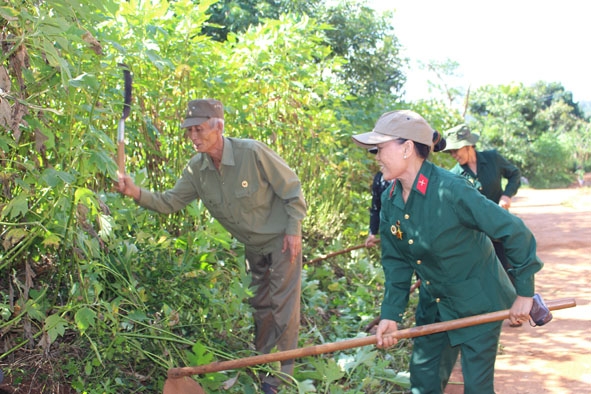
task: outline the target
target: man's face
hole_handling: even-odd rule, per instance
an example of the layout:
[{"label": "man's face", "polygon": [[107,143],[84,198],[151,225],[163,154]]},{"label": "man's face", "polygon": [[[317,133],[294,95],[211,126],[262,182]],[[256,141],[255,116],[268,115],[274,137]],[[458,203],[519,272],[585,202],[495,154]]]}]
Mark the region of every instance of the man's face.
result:
[{"label": "man's face", "polygon": [[197,126],[192,126],[187,128],[185,134],[191,141],[196,151],[203,153],[211,153],[215,150],[219,148],[218,144],[222,143],[221,132],[218,127],[211,127],[207,121]]}]

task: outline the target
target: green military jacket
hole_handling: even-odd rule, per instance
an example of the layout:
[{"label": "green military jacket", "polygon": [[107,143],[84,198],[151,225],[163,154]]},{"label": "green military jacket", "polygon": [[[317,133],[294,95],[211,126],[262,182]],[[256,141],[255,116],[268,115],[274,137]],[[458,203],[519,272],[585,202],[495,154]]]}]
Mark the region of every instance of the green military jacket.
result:
[{"label": "green military jacket", "polygon": [[[487,199],[464,179],[425,160],[406,202],[402,198],[402,189],[398,180],[382,194],[382,203],[380,229],[382,253],[382,263],[385,275],[385,291],[381,311],[381,318],[400,321],[408,302],[412,276],[415,271],[422,281],[416,315],[417,325],[421,325],[450,320],[510,308],[517,294],[528,297],[534,295],[534,274],[541,269],[543,264],[536,255],[536,242],[531,232],[521,220]],[[453,345],[475,337],[490,329],[490,323],[451,331],[448,334]],[[490,238],[498,239],[504,244],[507,256],[513,267],[509,273],[515,278],[515,289],[497,258]]]},{"label": "green military jacket", "polygon": [[298,177],[288,166],[282,158],[264,144],[254,140],[229,138],[225,137],[220,170],[216,169],[209,155],[198,153],[192,158],[173,188],[162,193],[152,192],[142,189],[140,199],[138,203],[142,206],[161,213],[170,213],[178,211],[196,199],[200,199],[211,214],[237,239],[255,252],[268,253],[282,241],[284,234],[301,235],[301,222],[306,213],[306,205]]},{"label": "green military jacket", "polygon": [[[495,150],[490,150],[486,151],[476,151],[477,163],[477,174],[474,174],[468,165],[460,165],[458,162],[450,171],[466,178],[484,195],[495,203],[499,203],[501,196],[505,195],[512,198],[517,192],[521,184],[521,173],[519,169],[508,161]],[[504,191],[502,187],[502,178],[508,179]]]}]

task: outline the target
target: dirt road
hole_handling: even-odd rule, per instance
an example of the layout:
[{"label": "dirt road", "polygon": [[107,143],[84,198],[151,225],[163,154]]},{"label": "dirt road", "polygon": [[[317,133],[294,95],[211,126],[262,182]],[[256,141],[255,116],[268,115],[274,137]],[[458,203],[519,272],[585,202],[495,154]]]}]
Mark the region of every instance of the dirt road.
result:
[{"label": "dirt road", "polygon": [[[566,298],[575,298],[577,307],[555,311],[553,320],[545,326],[533,328],[526,324],[519,328],[512,328],[504,321],[495,371],[495,391],[500,394],[574,394],[591,393],[591,188],[580,188],[553,190],[521,189],[513,201],[511,212],[520,217],[533,232],[538,242],[538,254],[546,266],[536,275],[536,290],[547,300]],[[464,394],[461,371],[457,365],[445,394]]]}]

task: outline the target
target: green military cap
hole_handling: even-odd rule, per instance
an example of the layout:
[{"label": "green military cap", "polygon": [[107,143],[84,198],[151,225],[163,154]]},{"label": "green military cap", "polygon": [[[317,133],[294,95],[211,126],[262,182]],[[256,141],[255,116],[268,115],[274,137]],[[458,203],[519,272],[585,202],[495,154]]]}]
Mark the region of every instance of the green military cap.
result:
[{"label": "green military cap", "polygon": [[223,106],[220,101],[213,99],[197,99],[189,102],[185,120],[181,126],[181,128],[186,128],[199,125],[211,118],[217,118],[224,119],[224,113]]},{"label": "green military cap", "polygon": [[446,151],[459,149],[465,146],[473,146],[479,140],[479,135],[471,132],[469,128],[466,124],[461,124],[457,126],[450,129],[445,132],[446,148],[442,151]]}]

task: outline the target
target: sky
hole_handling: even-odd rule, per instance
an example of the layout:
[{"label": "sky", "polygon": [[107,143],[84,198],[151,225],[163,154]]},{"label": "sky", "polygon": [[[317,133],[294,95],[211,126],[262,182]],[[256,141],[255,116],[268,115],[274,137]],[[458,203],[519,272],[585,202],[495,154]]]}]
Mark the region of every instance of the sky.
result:
[{"label": "sky", "polygon": [[573,92],[574,102],[591,101],[591,0],[501,0],[489,1],[467,0],[367,0],[368,5],[379,11],[392,10],[394,31],[403,48],[402,56],[410,58],[410,67],[407,71],[406,98],[410,100],[429,97],[427,80],[435,81],[437,77],[419,69],[419,62],[452,60],[460,64],[456,72],[462,77],[454,81],[454,86],[473,89],[486,84],[496,85],[518,83],[529,86],[539,81],[561,83],[567,91]]}]

